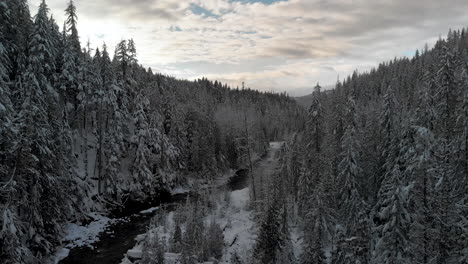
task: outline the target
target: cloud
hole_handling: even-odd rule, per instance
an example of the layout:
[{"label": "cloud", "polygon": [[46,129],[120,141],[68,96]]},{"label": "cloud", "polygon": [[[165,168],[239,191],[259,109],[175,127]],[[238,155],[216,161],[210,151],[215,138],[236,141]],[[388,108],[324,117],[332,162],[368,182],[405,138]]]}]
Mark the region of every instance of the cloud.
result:
[{"label": "cloud", "polygon": [[[427,42],[431,43],[450,28],[461,28],[468,19],[468,0],[452,0],[449,4],[439,0],[385,0],[381,1],[367,0],[291,0],[287,1],[259,0],[76,0],[79,14],[79,29],[82,41],[89,39],[98,46],[107,41],[109,47],[113,47],[119,40],[132,37],[136,40],[140,63],[182,78],[195,78],[202,75],[221,79],[233,84],[238,84],[243,80],[251,84],[252,88],[280,90],[290,90],[313,86],[318,81],[327,84],[334,84],[338,75],[344,77],[355,69],[366,70],[382,60],[388,60],[394,57],[412,54],[412,50],[422,47]],[[67,3],[57,0],[47,0],[59,23]]]}]

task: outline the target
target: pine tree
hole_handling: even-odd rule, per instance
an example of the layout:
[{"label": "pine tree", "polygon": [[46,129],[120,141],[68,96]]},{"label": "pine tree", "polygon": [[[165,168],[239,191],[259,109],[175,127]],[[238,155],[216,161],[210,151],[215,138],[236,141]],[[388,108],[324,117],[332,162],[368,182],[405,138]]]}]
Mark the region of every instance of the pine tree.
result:
[{"label": "pine tree", "polygon": [[155,233],[149,233],[148,236],[145,241],[144,246],[143,254],[142,258],[141,263],[146,264],[164,264],[165,262],[165,251],[164,240],[160,238],[157,232],[153,232]]},{"label": "pine tree", "polygon": [[397,144],[398,146],[397,137],[397,127],[398,125],[396,119],[398,118],[396,114],[396,102],[394,90],[392,86],[389,86],[384,96],[383,108],[380,117],[380,124],[382,141],[381,146],[381,152],[380,161],[381,171],[377,172],[374,179],[374,184],[377,188],[375,189],[379,190],[381,183],[386,176],[388,174],[392,172],[395,160],[398,153]]},{"label": "pine tree", "polygon": [[153,195],[156,189],[154,185],[154,176],[151,171],[149,162],[150,156],[150,151],[148,147],[148,140],[151,137],[147,114],[147,109],[149,105],[149,101],[145,97],[141,91],[136,99],[137,103],[137,108],[133,118],[135,130],[135,134],[132,140],[136,147],[135,152],[135,158],[132,167],[132,181],[130,185],[130,189],[132,193],[141,193],[142,196],[148,195],[149,196]]},{"label": "pine tree", "polygon": [[308,120],[306,126],[306,131],[305,140],[307,150],[304,163],[305,169],[299,180],[299,184],[301,187],[299,190],[299,200],[301,201],[300,208],[300,213],[304,216],[306,208],[305,208],[308,197],[313,191],[314,187],[318,186],[318,182],[321,180],[324,168],[324,165],[322,159],[322,148],[324,129],[323,111],[321,97],[321,88],[317,83],[313,95],[313,102],[310,108],[309,107]]},{"label": "pine tree", "polygon": [[129,64],[129,58],[127,42],[126,40],[121,40],[117,45],[116,49],[115,50],[114,59],[120,69],[120,73],[122,74],[122,79],[126,81],[127,68]]},{"label": "pine tree", "polygon": [[107,98],[109,105],[110,114],[108,120],[108,129],[105,138],[105,154],[107,162],[103,174],[103,181],[104,183],[103,190],[106,195],[112,195],[113,197],[118,199],[120,195],[119,184],[121,182],[119,174],[121,169],[121,157],[123,150],[123,142],[124,138],[123,131],[122,122],[124,122],[124,116],[122,115],[120,107],[118,103],[116,94],[120,91],[120,87],[114,84],[108,87]]},{"label": "pine tree", "polygon": [[223,254],[224,244],[224,236],[223,231],[220,226],[216,222],[214,218],[215,217],[213,217],[208,228],[207,227],[206,240],[206,246],[205,244],[206,251],[205,255],[208,257],[206,258],[213,257],[216,259],[220,259],[221,258]]},{"label": "pine tree", "polygon": [[324,199],[323,185],[321,183],[310,197],[308,203],[310,204],[308,208],[310,208],[305,217],[304,243],[303,250],[301,257],[301,263],[306,264],[318,264],[327,263],[327,261],[324,250],[325,246],[330,242],[333,232],[333,228],[335,221],[333,212]]},{"label": "pine tree", "polygon": [[201,204],[198,202],[192,206],[189,216],[187,220],[186,231],[184,232],[183,243],[183,248],[182,253],[189,257],[194,255],[200,262],[201,260],[203,251],[202,243],[204,235],[203,210]]},{"label": "pine tree", "polygon": [[463,101],[462,110],[459,119],[463,120],[463,133],[461,139],[461,145],[463,150],[464,151],[460,153],[461,157],[462,169],[463,173],[460,175],[464,176],[461,181],[462,185],[461,190],[461,195],[462,195],[460,203],[459,215],[461,216],[457,224],[461,232],[461,235],[458,241],[459,255],[460,255],[459,259],[460,263],[468,263],[468,248],[465,246],[468,242],[468,217],[465,216],[468,215],[468,85],[466,84],[468,81],[468,75],[465,68],[465,74],[464,78],[465,83],[464,88],[464,97]]},{"label": "pine tree", "polygon": [[65,118],[71,125],[75,118],[74,111],[78,107],[75,106],[76,96],[78,89],[78,81],[76,59],[73,53],[69,47],[69,42],[65,36],[63,42],[64,50],[62,57],[61,65],[62,65],[59,83],[60,83],[60,87],[61,103],[65,111]]},{"label": "pine tree", "polygon": [[453,202],[450,198],[453,188],[452,184],[454,182],[454,161],[456,161],[456,154],[454,144],[455,116],[455,105],[457,105],[457,82],[455,72],[456,63],[455,56],[446,45],[443,45],[440,51],[439,58],[439,69],[436,76],[437,80],[437,85],[436,98],[438,103],[436,109],[439,118],[436,123],[437,131],[440,136],[438,144],[440,148],[438,155],[442,157],[437,169],[440,176],[437,186],[437,205],[434,207],[438,214],[439,223],[437,224],[439,229],[438,244],[438,263],[446,263],[447,259],[451,253],[451,249],[454,247],[453,242],[453,223],[448,224],[453,218],[454,213]]},{"label": "pine tree", "polygon": [[359,176],[362,172],[359,162],[360,149],[358,136],[357,125],[354,100],[351,96],[348,100],[347,108],[349,123],[345,131],[342,141],[342,147],[343,151],[342,156],[342,160],[338,166],[340,170],[337,181],[340,206],[342,221],[351,229],[355,229],[358,220],[357,218],[360,212],[365,210],[366,205],[359,192],[358,183]]},{"label": "pine tree", "polygon": [[69,110],[68,118],[73,128],[79,128],[84,125],[80,121],[82,118],[79,113],[79,107],[83,108],[83,78],[82,74],[81,47],[80,45],[77,27],[77,15],[75,6],[73,0],[70,0],[65,11],[66,19],[64,25],[63,39],[64,45],[63,66],[63,70],[62,74],[64,79],[64,84],[66,88],[67,96],[67,104],[69,103],[74,107]]},{"label": "pine tree", "polygon": [[[21,77],[23,77],[21,73],[22,73],[26,70],[28,62],[29,47],[30,37],[32,36],[33,24],[31,19],[31,15],[29,10],[29,6],[26,0],[8,0],[3,2],[4,11],[2,19],[0,22],[3,26],[4,37],[2,43],[8,53],[8,57],[11,64],[9,70],[8,70],[11,80],[16,82],[16,85],[20,87],[22,82]],[[12,94],[12,100],[20,96],[19,93],[23,91],[19,90]]]},{"label": "pine tree", "polygon": [[134,40],[132,39],[131,38],[128,42],[127,48],[128,56],[128,61],[130,65],[135,64],[137,64],[138,61],[137,58],[136,46]]},{"label": "pine tree", "polygon": [[282,219],[283,209],[279,200],[276,193],[272,200],[269,204],[265,214],[264,218],[261,223],[258,235],[254,252],[257,263],[277,263],[279,255],[277,255],[281,250],[284,244],[286,239],[282,231]]},{"label": "pine tree", "polygon": [[411,191],[411,186],[404,183],[402,177],[401,169],[399,164],[395,164],[394,168],[391,174],[387,174],[385,179],[379,192],[377,203],[375,207],[375,214],[373,218],[373,237],[371,263],[411,263],[411,259],[410,244],[408,234],[411,222],[410,215],[407,209],[410,189]]},{"label": "pine tree", "polygon": [[22,212],[21,218],[27,220],[28,227],[27,231],[29,247],[35,249],[33,253],[37,256],[47,255],[59,241],[57,240],[61,230],[58,222],[63,221],[66,216],[66,209],[71,201],[58,197],[66,197],[67,189],[63,182],[70,181],[70,174],[59,169],[71,165],[63,163],[67,162],[57,157],[61,150],[55,139],[60,127],[56,119],[55,107],[57,103],[57,94],[50,81],[55,68],[52,52],[55,47],[51,47],[50,34],[50,29],[47,16],[48,10],[47,6],[43,0],[35,17],[34,34],[30,44],[31,55],[28,69],[25,73],[26,87],[24,102],[18,117],[19,125],[19,140],[14,151],[17,158],[16,162],[19,188],[24,193],[20,193],[19,207]]},{"label": "pine tree", "polygon": [[78,19],[77,14],[76,7],[74,4],[73,0],[70,0],[65,10],[66,18],[67,31],[70,35],[69,36],[69,47],[71,50],[75,55],[81,53],[81,48],[77,27],[77,21]]},{"label": "pine tree", "polygon": [[[8,182],[10,167],[12,161],[8,160],[9,156],[7,150],[11,149],[11,144],[15,139],[15,132],[13,120],[15,113],[13,102],[11,100],[11,89],[10,91],[11,84],[9,76],[9,72],[11,69],[11,64],[9,60],[7,50],[3,43],[0,43],[0,162],[0,176],[1,182]],[[0,8],[0,16],[3,22],[9,19],[9,9],[5,6],[1,5]],[[3,39],[3,32],[5,32],[4,23],[0,27],[0,39]]]},{"label": "pine tree", "polygon": [[178,253],[180,253],[181,249],[182,241],[182,231],[179,223],[176,223],[175,226],[173,235],[171,243],[172,243],[171,252]]},{"label": "pine tree", "polygon": [[104,180],[104,169],[106,165],[106,153],[108,153],[108,145],[107,143],[109,139],[108,135],[109,131],[108,131],[110,120],[111,111],[110,107],[111,99],[115,98],[109,96],[114,95],[110,90],[114,88],[114,77],[112,71],[110,58],[105,44],[104,43],[102,55],[96,62],[99,69],[100,79],[102,85],[100,94],[99,103],[98,134],[97,159],[96,159],[98,170],[98,193],[101,193]]},{"label": "pine tree", "polygon": [[436,138],[433,132],[437,118],[437,113],[435,110],[434,95],[434,84],[430,80],[430,76],[426,72],[424,83],[419,92],[418,106],[416,110],[416,126],[411,126],[409,133],[410,140],[407,140],[402,150],[406,151],[405,158],[405,177],[414,184],[413,191],[413,197],[410,202],[411,214],[412,219],[410,236],[412,244],[412,250],[420,263],[429,263],[434,257],[434,239],[436,235],[433,228],[434,224],[434,200],[436,192],[434,188],[436,180],[435,170],[437,166],[438,162],[436,158],[437,146]]},{"label": "pine tree", "polygon": [[411,221],[410,236],[412,251],[415,257],[420,257],[419,262],[428,264],[433,257],[435,231],[430,227],[434,226],[434,212],[433,207],[434,201],[433,199],[435,194],[433,186],[435,185],[434,164],[437,164],[434,157],[434,137],[430,130],[424,127],[412,126],[407,133],[408,140],[402,143],[403,147],[402,150],[405,162],[404,166],[405,170],[403,174],[413,186],[412,191],[412,197],[409,203],[409,208],[411,216]]},{"label": "pine tree", "polygon": [[345,228],[344,238],[342,239],[338,254],[344,255],[341,259],[342,263],[365,263],[368,249],[367,248],[368,235],[367,228],[367,205],[359,192],[358,181],[362,172],[359,162],[360,149],[358,137],[358,128],[357,126],[354,97],[349,97],[347,105],[347,127],[344,133],[342,141],[342,161],[338,164],[339,172],[336,182],[338,189],[338,197],[341,222]]},{"label": "pine tree", "polygon": [[[6,264],[12,264],[21,262],[22,251],[24,251],[20,242],[20,236],[21,234],[16,226],[17,219],[15,214],[11,210],[12,205],[10,204],[14,194],[14,174],[11,176],[11,169],[13,162],[8,152],[12,147],[12,142],[17,139],[14,127],[13,118],[15,114],[13,104],[11,100],[9,73],[11,69],[11,63],[9,59],[7,47],[0,41],[0,180],[1,184],[0,189],[0,212],[2,216],[0,220],[1,227],[0,232],[0,259],[4,260]],[[0,39],[6,39],[3,32],[7,32],[7,23],[10,19],[10,9],[7,3],[0,3]]]},{"label": "pine tree", "polygon": [[[468,193],[468,65],[465,71],[465,77],[464,82],[465,80],[464,91],[464,96],[461,114],[460,115],[459,120],[462,120],[463,126],[463,133],[461,139],[461,144],[463,151],[460,153],[462,157],[460,159],[462,162],[463,173],[465,176],[464,181],[464,194]],[[468,197],[465,197],[466,201],[468,204]]]}]

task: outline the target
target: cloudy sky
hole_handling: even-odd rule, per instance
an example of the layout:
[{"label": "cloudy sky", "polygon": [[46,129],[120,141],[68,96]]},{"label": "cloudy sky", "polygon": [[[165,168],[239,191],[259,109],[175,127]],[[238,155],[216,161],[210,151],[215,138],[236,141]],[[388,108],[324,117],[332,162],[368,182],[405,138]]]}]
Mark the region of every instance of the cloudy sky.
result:
[{"label": "cloudy sky", "polygon": [[[335,83],[339,75],[341,79],[355,70],[365,71],[381,61],[403,56],[411,56],[415,50],[423,48],[425,43],[433,44],[439,36],[445,36],[449,28],[458,29],[468,25],[468,1],[462,0],[283,0],[75,0],[79,18],[79,32],[83,43],[89,39],[94,47],[105,42],[112,48],[122,39],[133,38],[136,42],[139,62],[155,71],[186,79],[206,77],[223,81],[235,86],[240,85],[243,81],[251,88],[262,90],[285,91],[294,96],[310,93],[317,81],[324,86]],[[62,24],[67,0],[46,0],[55,19]],[[33,13],[40,0],[30,0]]]}]

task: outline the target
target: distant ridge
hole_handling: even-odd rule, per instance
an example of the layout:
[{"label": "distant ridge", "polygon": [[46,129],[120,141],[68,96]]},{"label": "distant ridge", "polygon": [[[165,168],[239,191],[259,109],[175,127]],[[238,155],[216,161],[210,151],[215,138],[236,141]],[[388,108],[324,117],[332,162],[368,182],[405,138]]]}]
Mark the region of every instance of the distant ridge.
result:
[{"label": "distant ridge", "polygon": [[[313,97],[312,93],[307,95],[298,97],[293,97],[298,103],[300,105],[306,108],[307,108],[311,105]],[[334,89],[335,87],[331,85],[323,87],[322,86],[322,91],[326,92],[326,93]],[[311,90],[312,92],[312,87]]]}]

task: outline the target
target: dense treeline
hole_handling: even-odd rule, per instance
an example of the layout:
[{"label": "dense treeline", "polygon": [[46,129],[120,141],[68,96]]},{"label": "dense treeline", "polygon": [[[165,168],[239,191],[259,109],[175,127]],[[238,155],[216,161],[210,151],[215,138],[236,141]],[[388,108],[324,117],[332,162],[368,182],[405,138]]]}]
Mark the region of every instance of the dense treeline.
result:
[{"label": "dense treeline", "polygon": [[66,20],[62,31],[50,15],[46,3],[42,0],[37,14],[32,18],[25,0],[0,1],[0,258],[2,263],[34,263],[52,252],[60,242],[62,224],[67,221],[82,219],[89,210],[99,210],[117,205],[128,199],[145,199],[157,196],[161,191],[168,190],[179,184],[187,183],[187,179],[210,180],[218,173],[230,168],[246,166],[248,156],[263,155],[268,141],[279,138],[302,125],[304,116],[301,109],[288,96],[243,89],[231,89],[225,85],[204,79],[193,82],[180,80],[154,73],[138,64],[134,40],[122,40],[117,46],[112,59],[106,45],[93,51],[88,44],[84,49],[80,43],[77,28],[77,11],[72,1],[65,10]]},{"label": "dense treeline", "polygon": [[[446,39],[440,39],[432,50],[417,51],[413,58],[401,58],[382,64],[377,68],[362,74],[354,73],[344,81],[337,83],[335,90],[323,92],[317,84],[309,111],[306,129],[292,138],[284,148],[281,181],[290,187],[278,193],[281,198],[275,198],[267,211],[273,210],[279,213],[266,213],[260,229],[257,254],[261,263],[287,263],[277,260],[288,252],[288,223],[280,220],[286,209],[276,204],[278,199],[296,210],[289,209],[293,223],[299,219],[303,232],[303,250],[299,262],[304,264],[323,263],[468,263],[468,34],[465,29],[460,31],[451,31]],[[271,242],[272,237],[279,238]]]}]

